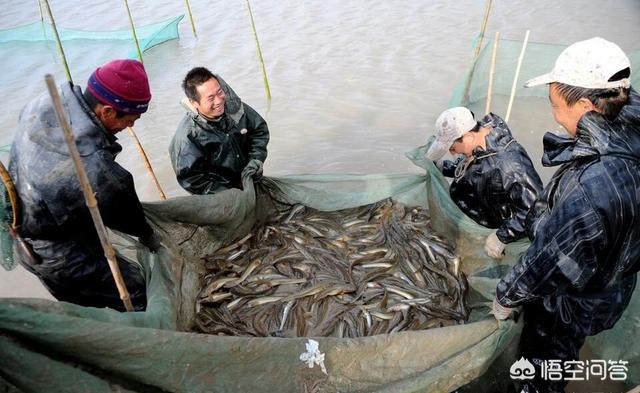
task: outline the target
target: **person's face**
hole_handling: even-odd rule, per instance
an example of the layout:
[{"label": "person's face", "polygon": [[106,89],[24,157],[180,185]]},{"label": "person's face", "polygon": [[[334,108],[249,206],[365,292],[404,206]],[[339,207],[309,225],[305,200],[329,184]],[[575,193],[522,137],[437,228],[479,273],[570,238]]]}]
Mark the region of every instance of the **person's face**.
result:
[{"label": "person's face", "polygon": [[101,105],[96,111],[97,116],[103,125],[110,133],[115,134],[123,130],[128,127],[133,127],[135,121],[141,117],[141,114],[126,114],[118,118],[116,109],[108,105]]},{"label": "person's face", "polygon": [[564,98],[560,94],[557,90],[557,83],[553,83],[549,85],[549,98],[551,105],[554,118],[556,122],[567,130],[568,134],[572,137],[576,136],[577,129],[577,125],[581,117],[587,112],[595,109],[594,105],[587,98],[582,98],[572,105],[568,105]]},{"label": "person's face", "polygon": [[454,141],[449,150],[452,155],[457,154],[463,154],[468,157],[471,156],[476,146],[474,133],[470,132],[465,132],[462,136]]},{"label": "person's face", "polygon": [[196,89],[200,98],[199,101],[191,101],[194,106],[198,111],[200,113],[209,118],[216,118],[222,116],[224,112],[225,94],[216,78],[211,78],[195,88]]}]

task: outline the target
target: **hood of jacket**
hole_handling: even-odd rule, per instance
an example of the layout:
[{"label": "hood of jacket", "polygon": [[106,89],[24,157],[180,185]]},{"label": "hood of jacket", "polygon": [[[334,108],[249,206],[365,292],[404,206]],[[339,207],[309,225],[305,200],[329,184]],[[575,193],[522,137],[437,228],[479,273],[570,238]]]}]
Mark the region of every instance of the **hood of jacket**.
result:
[{"label": "hood of jacket", "polygon": [[[227,116],[237,124],[244,114],[244,105],[241,100],[231,87],[218,75],[214,74],[225,94],[225,110],[223,116]],[[210,128],[210,124],[211,120],[200,114],[197,109],[193,106],[188,98],[184,97],[181,101],[182,106],[187,110],[187,114],[203,127],[206,129]]]},{"label": "hood of jacket", "polygon": [[544,166],[556,166],[583,158],[596,157],[602,155],[614,155],[630,157],[640,160],[640,95],[632,88],[629,94],[629,102],[622,109],[616,118],[611,121],[597,111],[586,112],[579,121],[575,138],[556,135],[550,132],[545,135],[543,140],[544,150],[542,161]]},{"label": "hood of jacket", "polygon": [[[100,149],[107,148],[115,154],[122,150],[120,145],[116,143],[117,138],[106,130],[93,111],[85,102],[80,88],[71,84],[69,81],[60,85],[60,93],[67,119],[71,126],[80,155],[85,156],[89,155]],[[49,93],[45,92],[28,104],[22,111],[19,126],[25,128],[23,132],[26,137],[46,150],[67,156],[70,154]]]}]

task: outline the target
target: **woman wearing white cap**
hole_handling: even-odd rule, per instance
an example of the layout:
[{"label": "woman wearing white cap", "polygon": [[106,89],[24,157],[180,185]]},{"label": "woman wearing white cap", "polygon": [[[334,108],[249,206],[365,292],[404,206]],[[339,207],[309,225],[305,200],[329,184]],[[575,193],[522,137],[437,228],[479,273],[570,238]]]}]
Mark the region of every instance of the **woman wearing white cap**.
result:
[{"label": "woman wearing white cap", "polygon": [[449,161],[438,162],[445,176],[454,178],[450,188],[451,198],[462,211],[480,225],[496,229],[485,241],[485,250],[492,258],[501,258],[505,245],[526,236],[526,228],[525,221],[528,213],[542,189],[542,183],[526,151],[513,137],[506,123],[497,115],[490,113],[479,122],[475,120],[472,111],[463,107],[456,107],[445,110],[437,119],[435,139],[426,154],[426,158],[435,161],[440,161],[447,151],[453,154],[461,154],[465,157],[455,162]]},{"label": "woman wearing white cap", "polygon": [[[568,138],[549,133],[545,134],[543,165],[560,166],[532,211],[531,245],[512,269],[497,285],[494,313],[498,318],[506,317],[513,306],[523,305],[525,309],[520,354],[538,367],[548,360],[566,363],[577,359],[579,350],[587,337],[613,327],[629,304],[636,284],[636,274],[640,268],[640,145],[640,96],[630,87],[630,60],[617,45],[601,38],[595,38],[570,45],[559,55],[552,72],[525,83],[526,87],[548,84],[554,118],[569,134]],[[542,378],[542,370],[538,369],[534,380],[523,383],[522,392],[562,392],[567,381],[549,381]],[[628,369],[638,367],[630,357]],[[631,338],[638,335],[636,330],[628,332]],[[635,353],[633,347],[625,353]]]}]

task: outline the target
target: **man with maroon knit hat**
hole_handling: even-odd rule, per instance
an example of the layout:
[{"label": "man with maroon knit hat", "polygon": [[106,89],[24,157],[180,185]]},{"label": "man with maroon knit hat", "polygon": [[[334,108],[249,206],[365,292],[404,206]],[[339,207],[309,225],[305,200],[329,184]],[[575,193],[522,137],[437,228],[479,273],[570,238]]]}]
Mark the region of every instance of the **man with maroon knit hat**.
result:
[{"label": "man with maroon knit hat", "polygon": [[[32,247],[37,261],[20,254],[18,259],[26,268],[37,276],[54,297],[60,300],[87,306],[124,309],[83,196],[81,188],[49,95],[44,93],[26,105],[20,116],[12,147],[9,168],[22,204],[21,233]],[[153,251],[159,247],[159,239],[147,221],[134,187],[132,175],[114,161],[121,148],[114,134],[133,124],[147,109],[151,96],[148,80],[143,65],[136,60],[114,60],[96,69],[90,77],[85,92],[68,81],[60,86],[61,96],[76,139],[76,143],[97,200],[104,224],[109,228],[135,236]],[[118,256],[118,261],[135,310],[144,310],[146,306],[146,286],[142,271]]]}]

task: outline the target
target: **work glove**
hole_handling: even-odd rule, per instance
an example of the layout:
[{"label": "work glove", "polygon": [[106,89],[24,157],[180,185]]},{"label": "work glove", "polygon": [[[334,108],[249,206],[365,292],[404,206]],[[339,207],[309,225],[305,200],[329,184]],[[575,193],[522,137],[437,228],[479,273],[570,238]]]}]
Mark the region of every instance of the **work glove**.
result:
[{"label": "work glove", "polygon": [[262,177],[263,171],[263,162],[257,159],[251,159],[248,163],[244,169],[244,171],[254,171],[253,178],[255,181],[259,181]]},{"label": "work glove", "polygon": [[492,258],[497,259],[501,259],[503,255],[503,252],[505,248],[506,244],[502,243],[497,236],[494,230],[486,239],[484,248],[487,255]]},{"label": "work glove", "polygon": [[154,231],[149,235],[144,237],[140,237],[139,239],[140,243],[141,243],[145,246],[152,252],[156,252],[161,246],[161,237]]},{"label": "work glove", "polygon": [[513,308],[504,307],[498,302],[497,298],[494,297],[492,305],[492,309],[491,313],[498,321],[502,321],[507,319],[513,311]]}]

